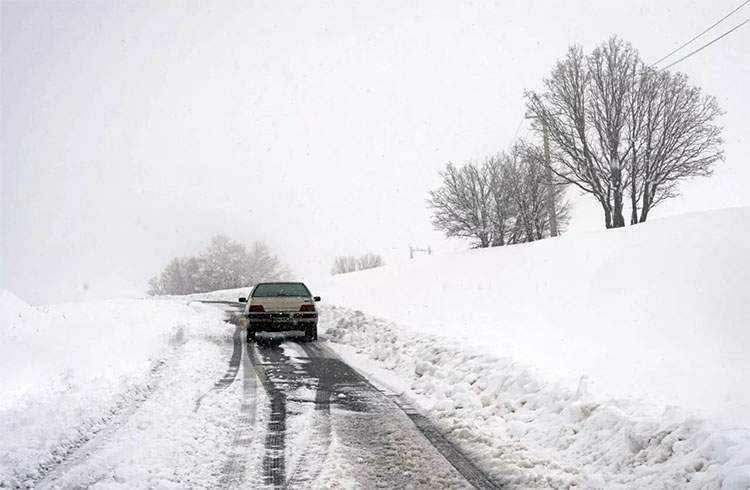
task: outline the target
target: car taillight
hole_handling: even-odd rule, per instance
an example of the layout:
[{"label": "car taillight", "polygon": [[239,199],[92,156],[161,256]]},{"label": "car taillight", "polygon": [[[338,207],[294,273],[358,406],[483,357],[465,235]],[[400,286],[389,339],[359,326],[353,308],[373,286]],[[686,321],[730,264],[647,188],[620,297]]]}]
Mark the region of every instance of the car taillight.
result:
[{"label": "car taillight", "polygon": [[265,312],[263,305],[251,305],[249,308],[249,312]]},{"label": "car taillight", "polygon": [[303,304],[300,309],[301,312],[313,312],[316,310],[315,309],[314,305],[310,304]]}]

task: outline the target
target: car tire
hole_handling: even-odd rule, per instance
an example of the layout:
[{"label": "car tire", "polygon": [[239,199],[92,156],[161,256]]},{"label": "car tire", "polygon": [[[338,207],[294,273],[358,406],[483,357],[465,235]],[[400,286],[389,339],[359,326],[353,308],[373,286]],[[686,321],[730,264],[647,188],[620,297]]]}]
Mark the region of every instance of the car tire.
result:
[{"label": "car tire", "polygon": [[248,327],[247,332],[247,343],[252,343],[256,342],[256,334],[254,330],[252,328]]},{"label": "car tire", "polygon": [[317,340],[318,337],[317,332],[317,325],[314,325],[314,326],[306,328],[305,331],[305,340],[309,342]]}]

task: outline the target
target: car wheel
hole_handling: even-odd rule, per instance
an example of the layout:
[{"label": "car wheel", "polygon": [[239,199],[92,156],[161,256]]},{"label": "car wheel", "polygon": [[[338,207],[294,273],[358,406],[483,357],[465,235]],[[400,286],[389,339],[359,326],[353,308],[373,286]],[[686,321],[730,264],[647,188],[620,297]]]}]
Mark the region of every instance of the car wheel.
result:
[{"label": "car wheel", "polygon": [[305,340],[308,341],[313,341],[317,340],[318,336],[317,335],[317,325],[313,326],[306,329],[305,334]]},{"label": "car wheel", "polygon": [[247,332],[247,342],[250,343],[256,342],[256,336],[255,331],[248,327]]}]

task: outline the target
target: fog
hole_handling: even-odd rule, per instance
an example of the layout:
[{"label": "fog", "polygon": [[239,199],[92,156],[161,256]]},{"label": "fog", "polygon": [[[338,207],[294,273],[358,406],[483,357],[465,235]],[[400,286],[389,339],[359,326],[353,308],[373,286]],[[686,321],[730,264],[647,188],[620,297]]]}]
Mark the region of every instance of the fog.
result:
[{"label": "fog", "polygon": [[[439,184],[438,172],[449,161],[462,163],[507,149],[515,136],[533,137],[524,118],[524,89],[536,89],[571,43],[581,43],[587,51],[614,33],[633,43],[645,60],[656,60],[736,6],[736,1],[642,1],[626,2],[368,2],[219,2],[215,3],[119,2],[2,2],[0,63],[2,271],[1,285],[30,302],[43,303],[144,294],[147,281],[173,257],[198,253],[214,234],[222,233],[244,242],[264,240],[301,279],[325,276],[337,255],[376,252],[388,262],[408,257],[408,245],[431,246],[436,253],[467,248],[469,243],[446,239],[431,227],[427,192]],[[724,111],[726,161],[718,164],[714,176],[682,186],[682,196],[655,210],[653,218],[693,211],[750,204],[748,159],[750,54],[750,27],[745,27],[675,67],[689,75],[691,82],[718,98]],[[603,228],[601,214],[590,200],[573,192],[572,233]],[[711,34],[718,34],[749,16],[742,12]]]}]

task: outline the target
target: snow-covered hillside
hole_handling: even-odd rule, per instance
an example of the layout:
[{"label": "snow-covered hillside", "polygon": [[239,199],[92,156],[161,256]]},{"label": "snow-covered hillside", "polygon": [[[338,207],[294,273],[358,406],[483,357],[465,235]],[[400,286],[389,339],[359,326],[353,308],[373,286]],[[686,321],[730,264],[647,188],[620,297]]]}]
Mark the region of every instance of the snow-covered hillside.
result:
[{"label": "snow-covered hillside", "polygon": [[658,220],[633,227],[547,240],[526,245],[471,251],[419,259],[405,266],[383,268],[340,276],[316,286],[326,303],[343,305],[394,321],[414,331],[461,339],[482,352],[505,356],[532,367],[550,379],[563,380],[575,387],[583,375],[590,390],[605,397],[638,397],[659,405],[677,405],[697,415],[721,419],[730,424],[750,425],[750,208],[738,208]]},{"label": "snow-covered hillside", "polygon": [[525,245],[422,258],[409,264],[338,276],[314,287],[326,302],[346,307],[324,310],[329,339],[358,349],[337,348],[345,358],[373,376],[400,387],[434,417],[455,441],[480,460],[490,471],[524,487],[643,488],[750,488],[750,224],[750,209],[740,208],[671,218],[629,228],[561,238]]}]

